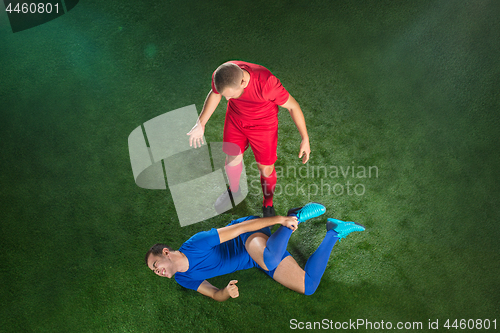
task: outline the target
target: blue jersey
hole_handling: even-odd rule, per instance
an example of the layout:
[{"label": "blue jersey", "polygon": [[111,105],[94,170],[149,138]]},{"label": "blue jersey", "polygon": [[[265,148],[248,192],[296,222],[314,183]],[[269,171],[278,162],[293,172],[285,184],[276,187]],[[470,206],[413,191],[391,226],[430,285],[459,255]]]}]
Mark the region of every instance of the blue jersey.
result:
[{"label": "blue jersey", "polygon": [[[182,286],[196,291],[204,280],[214,277],[258,266],[258,265],[250,256],[246,250],[245,243],[248,235],[244,234],[221,244],[219,235],[216,229],[212,228],[211,230],[197,233],[184,243],[179,249],[189,260],[189,269],[185,272],[177,272],[174,276],[176,281]],[[241,219],[231,222],[230,224],[239,223]]]}]

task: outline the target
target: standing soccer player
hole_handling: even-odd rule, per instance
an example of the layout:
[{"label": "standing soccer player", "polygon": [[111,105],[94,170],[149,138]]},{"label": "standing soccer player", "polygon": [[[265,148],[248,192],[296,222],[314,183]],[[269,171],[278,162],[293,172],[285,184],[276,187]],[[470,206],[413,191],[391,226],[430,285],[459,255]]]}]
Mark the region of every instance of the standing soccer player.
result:
[{"label": "standing soccer player", "polygon": [[304,164],[308,161],[310,153],[309,139],[305,121],[301,108],[297,102],[282,85],[280,81],[266,67],[241,61],[231,61],[223,64],[216,69],[212,76],[212,89],[208,95],[196,124],[188,134],[190,143],[195,148],[200,147],[203,142],[203,137],[206,124],[215,110],[223,95],[228,101],[223,134],[223,150],[227,154],[225,170],[229,180],[228,195],[224,192],[215,203],[216,211],[225,211],[227,207],[232,207],[228,197],[237,198],[241,195],[239,185],[242,168],[243,154],[249,145],[254,153],[260,174],[263,193],[263,217],[275,216],[273,197],[277,179],[274,165],[277,159],[278,119],[278,105],[287,109],[296,125],[302,139],[299,150],[299,156]]}]

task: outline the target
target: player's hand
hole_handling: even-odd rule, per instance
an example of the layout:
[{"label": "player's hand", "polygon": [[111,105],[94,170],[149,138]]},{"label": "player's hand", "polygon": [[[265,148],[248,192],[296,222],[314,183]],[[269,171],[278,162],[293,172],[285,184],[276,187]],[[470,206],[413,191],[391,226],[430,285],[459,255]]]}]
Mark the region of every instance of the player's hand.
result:
[{"label": "player's hand", "polygon": [[309,139],[303,139],[300,146],[299,158],[302,158],[302,163],[305,164],[309,160],[310,152],[311,152],[309,143]]},{"label": "player's hand", "polygon": [[287,227],[293,231],[294,231],[297,229],[298,225],[298,220],[296,216],[287,216],[286,218],[285,216],[281,224]]},{"label": "player's hand", "polygon": [[231,280],[227,286],[226,289],[228,292],[231,298],[235,298],[239,296],[239,293],[237,285],[236,287],[237,280]]},{"label": "player's hand", "polygon": [[201,147],[202,144],[204,144],[203,136],[204,134],[204,127],[198,120],[195,126],[191,129],[192,130],[186,134],[190,136],[189,138],[189,142],[190,146],[196,148]]}]

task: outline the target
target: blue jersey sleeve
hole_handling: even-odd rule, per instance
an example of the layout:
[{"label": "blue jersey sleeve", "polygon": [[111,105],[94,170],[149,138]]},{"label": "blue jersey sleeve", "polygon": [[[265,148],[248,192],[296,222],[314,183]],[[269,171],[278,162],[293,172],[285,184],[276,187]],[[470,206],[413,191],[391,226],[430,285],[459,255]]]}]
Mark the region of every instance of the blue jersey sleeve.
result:
[{"label": "blue jersey sleeve", "polygon": [[174,277],[177,283],[186,288],[191,289],[196,291],[203,281],[204,280],[195,280],[187,278],[184,276],[176,273]]},{"label": "blue jersey sleeve", "polygon": [[220,244],[220,240],[219,235],[216,228],[212,228],[211,230],[207,231],[200,232],[194,235],[183,244],[181,248],[187,249],[187,248],[191,249],[195,248],[205,250],[208,248],[212,248]]}]

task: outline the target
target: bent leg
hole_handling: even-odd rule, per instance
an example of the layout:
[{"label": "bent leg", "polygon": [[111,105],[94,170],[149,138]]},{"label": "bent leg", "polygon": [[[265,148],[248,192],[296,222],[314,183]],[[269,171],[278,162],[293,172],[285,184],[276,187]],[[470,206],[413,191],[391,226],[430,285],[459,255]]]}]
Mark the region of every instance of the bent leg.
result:
[{"label": "bent leg", "polygon": [[268,238],[263,254],[263,258],[266,265],[269,270],[275,269],[280,263],[286,250],[291,234],[292,236],[293,231],[287,227],[281,226]]},{"label": "bent leg", "polygon": [[333,230],[327,231],[327,233],[323,241],[314,253],[309,257],[304,270],[297,264],[293,257],[289,256],[283,259],[276,269],[273,277],[277,282],[290,289],[306,295],[312,295],[318,287],[327,265],[333,247],[338,239],[336,234]]},{"label": "bent leg", "polygon": [[334,230],[329,230],[326,234],[324,239],[320,245],[317,249],[309,258],[305,266],[305,276],[304,285],[305,289],[304,293],[307,295],[310,295],[314,293],[319,285],[321,279],[327,266],[328,261],[333,247],[338,239],[337,234]]},{"label": "bent leg", "polygon": [[277,268],[282,261],[283,257],[285,254],[288,241],[292,232],[292,230],[286,227],[282,226],[269,237],[265,234],[261,232],[256,232],[248,237],[245,243],[245,248],[253,260],[265,271],[271,271]]},{"label": "bent leg", "polygon": [[[304,286],[305,272],[297,263],[292,256],[286,256],[279,264],[271,277],[284,286],[290,289],[303,294],[305,289]],[[256,261],[263,270],[268,271],[269,270],[264,262],[263,253],[269,238],[268,236],[261,232],[257,232],[248,237],[245,246],[248,252],[254,261]]]},{"label": "bent leg", "polygon": [[279,265],[283,258],[291,235],[293,231],[285,226],[280,226],[270,237],[262,233],[255,233],[249,236],[246,241],[245,246],[252,259],[258,263],[260,267],[267,271],[275,269]]},{"label": "bent leg", "polygon": [[273,279],[288,288],[299,293],[304,294],[305,292],[305,278],[306,274],[304,270],[300,267],[292,256],[288,256],[283,259],[274,272]]},{"label": "bent leg", "polygon": [[245,243],[245,247],[250,256],[264,271],[270,271],[265,264],[263,255],[266,244],[269,237],[265,234],[261,232],[256,232],[248,237]]},{"label": "bent leg", "polygon": [[[304,269],[299,266],[292,256],[288,256],[282,259],[277,266],[272,278],[287,288],[306,295],[312,295],[318,287],[327,265],[332,250],[335,244],[338,239],[336,231],[330,230],[326,234],[324,239],[318,248],[309,258]],[[245,244],[247,251],[252,258],[260,267],[266,271],[273,271],[266,264],[264,254],[270,237],[260,231],[249,236]],[[282,252],[281,256],[285,255]]]}]

